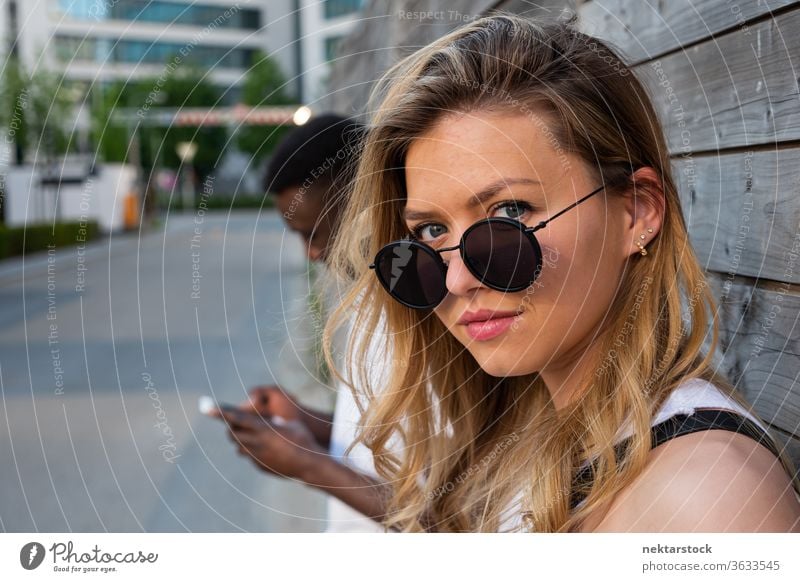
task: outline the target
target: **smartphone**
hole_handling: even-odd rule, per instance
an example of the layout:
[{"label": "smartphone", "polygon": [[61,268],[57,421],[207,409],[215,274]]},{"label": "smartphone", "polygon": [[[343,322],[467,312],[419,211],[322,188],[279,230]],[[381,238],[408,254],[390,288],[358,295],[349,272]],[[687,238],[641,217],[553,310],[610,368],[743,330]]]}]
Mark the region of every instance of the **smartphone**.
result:
[{"label": "smartphone", "polygon": [[[205,415],[210,415],[215,409],[226,412],[248,413],[243,411],[234,405],[226,403],[216,402],[209,396],[201,396],[198,401],[198,407],[200,412]],[[272,416],[269,420],[277,425],[284,425],[287,421],[283,417],[277,416]]]},{"label": "smartphone", "polygon": [[215,410],[220,410],[226,412],[242,412],[236,405],[231,404],[216,402],[209,396],[201,396],[198,400],[198,406],[199,410],[202,414],[209,415]]}]

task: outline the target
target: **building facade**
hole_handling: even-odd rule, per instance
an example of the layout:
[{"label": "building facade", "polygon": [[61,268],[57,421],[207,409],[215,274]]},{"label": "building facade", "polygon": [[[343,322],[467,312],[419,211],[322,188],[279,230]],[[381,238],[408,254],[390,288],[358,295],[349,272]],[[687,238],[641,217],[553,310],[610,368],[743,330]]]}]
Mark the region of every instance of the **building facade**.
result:
[{"label": "building facade", "polygon": [[331,66],[340,56],[341,40],[350,34],[361,18],[362,0],[301,0],[301,51],[300,82],[303,101],[312,106],[327,94]]},{"label": "building facade", "polygon": [[[89,86],[112,81],[159,77],[170,59],[206,71],[214,84],[234,88],[240,84],[256,51],[262,51],[274,58],[289,79],[297,75],[297,60],[293,45],[298,33],[292,9],[294,0],[158,0],[47,0],[37,2],[6,0],[0,15],[0,24],[5,40],[3,53],[15,52],[27,71],[44,69],[66,73],[64,81]],[[236,100],[235,89],[229,99]]]}]

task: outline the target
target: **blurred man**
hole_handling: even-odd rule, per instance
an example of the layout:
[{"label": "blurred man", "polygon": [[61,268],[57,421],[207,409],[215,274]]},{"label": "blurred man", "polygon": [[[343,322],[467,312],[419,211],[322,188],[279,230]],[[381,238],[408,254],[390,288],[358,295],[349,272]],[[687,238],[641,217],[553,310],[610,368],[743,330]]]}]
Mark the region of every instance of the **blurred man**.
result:
[{"label": "blurred man", "polygon": [[273,193],[279,210],[287,226],[302,237],[306,245],[308,258],[313,261],[324,261],[328,246],[331,241],[346,194],[347,183],[363,131],[363,127],[350,119],[330,114],[313,118],[306,124],[297,128],[279,144],[269,162],[265,184],[267,193]]},{"label": "blurred man", "polygon": [[[368,517],[380,518],[380,484],[376,481],[370,451],[360,444],[345,458],[344,451],[353,441],[360,414],[348,387],[338,385],[334,415],[304,407],[279,386],[269,385],[251,389],[249,402],[240,406],[241,414],[218,412],[229,424],[231,437],[237,445],[240,453],[251,458],[256,465],[269,473],[299,480],[331,494],[328,503],[328,531],[384,531],[377,523]],[[340,211],[344,204],[351,170],[359,150],[364,128],[352,120],[335,115],[323,115],[294,130],[279,144],[269,162],[265,184],[267,192],[275,195],[277,206],[288,228],[300,235],[305,243],[307,256],[312,261],[323,263],[337,228]]]}]

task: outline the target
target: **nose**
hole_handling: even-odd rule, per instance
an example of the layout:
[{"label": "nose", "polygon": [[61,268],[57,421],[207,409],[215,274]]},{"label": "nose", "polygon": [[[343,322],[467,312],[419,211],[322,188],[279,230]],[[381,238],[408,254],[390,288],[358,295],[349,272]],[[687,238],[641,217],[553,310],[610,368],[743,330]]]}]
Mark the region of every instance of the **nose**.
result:
[{"label": "nose", "polygon": [[442,254],[442,259],[447,264],[446,283],[446,287],[449,292],[455,295],[465,296],[482,286],[481,282],[471,273],[462,258],[458,249],[446,251]]}]

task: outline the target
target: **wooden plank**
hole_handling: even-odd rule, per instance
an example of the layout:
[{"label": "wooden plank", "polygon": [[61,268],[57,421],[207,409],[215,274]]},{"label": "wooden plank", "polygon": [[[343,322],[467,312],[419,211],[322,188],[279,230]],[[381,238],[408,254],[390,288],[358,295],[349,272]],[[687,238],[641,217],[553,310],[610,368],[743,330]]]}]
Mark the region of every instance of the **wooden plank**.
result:
[{"label": "wooden plank", "polygon": [[709,272],[709,284],[718,302],[720,322],[719,368],[744,395],[763,419],[787,433],[800,438],[800,293],[787,284],[776,285],[771,289],[751,285],[749,281]]},{"label": "wooden plank", "polygon": [[732,30],[747,31],[751,21],[783,7],[800,4],[800,0],[743,1],[703,0],[669,0],[665,2],[632,2],[628,0],[594,0],[578,7],[582,30],[613,43],[624,53],[629,64],[639,63],[723,32]]},{"label": "wooden plank", "polygon": [[800,52],[800,36],[794,32],[800,29],[800,10],[793,10],[775,18],[755,24],[745,32],[741,31],[696,45],[690,49],[635,67],[636,74],[648,88],[667,135],[669,151],[674,154],[707,151],[800,139],[800,88],[794,60]]},{"label": "wooden plank", "polygon": [[732,276],[740,275],[800,285],[800,147],[776,150],[747,151],[715,156],[689,156],[675,159],[673,167],[692,243],[700,261],[706,269]]}]

